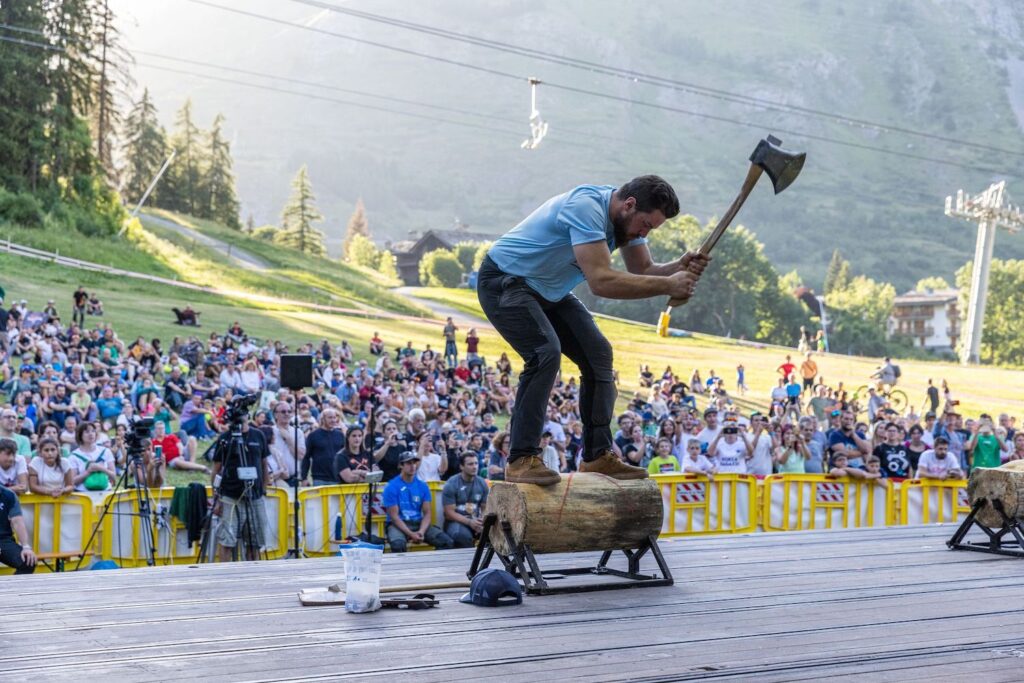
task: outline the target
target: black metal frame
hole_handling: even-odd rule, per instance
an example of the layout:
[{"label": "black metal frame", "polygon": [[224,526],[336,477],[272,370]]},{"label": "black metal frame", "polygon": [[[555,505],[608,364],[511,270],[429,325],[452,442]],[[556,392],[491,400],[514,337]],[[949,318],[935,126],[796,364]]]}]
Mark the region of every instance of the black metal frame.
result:
[{"label": "black metal frame", "polygon": [[[1024,557],[1024,526],[1020,520],[1008,517],[1003,507],[1002,501],[997,499],[991,501],[992,506],[1002,518],[1002,526],[997,530],[993,530],[977,522],[976,517],[977,512],[989,501],[985,498],[981,498],[974,503],[970,512],[958,529],[947,543],[948,548],[952,550],[966,550],[1017,557]],[[965,535],[975,526],[986,534],[989,541],[964,542]],[[1003,539],[1008,534],[1012,535],[1013,539]]]},{"label": "black metal frame", "polygon": [[[497,515],[492,513],[485,516],[483,528],[467,577],[471,579],[480,571],[488,567],[495,556],[500,560],[505,569],[522,582],[527,593],[533,595],[544,595],[596,591],[640,587],[668,586],[674,583],[670,570],[658,546],[656,536],[648,536],[637,548],[621,549],[627,559],[629,569],[625,571],[607,566],[614,550],[604,550],[596,566],[541,570],[534,553],[528,544],[517,543],[513,537],[510,524],[506,521],[498,522]],[[614,581],[575,583],[553,586],[548,580],[580,575],[617,577]],[[490,534],[496,525],[500,525],[500,529],[513,552],[509,555],[500,554],[490,543]],[[640,574],[640,561],[649,551],[654,558],[661,574]]]}]

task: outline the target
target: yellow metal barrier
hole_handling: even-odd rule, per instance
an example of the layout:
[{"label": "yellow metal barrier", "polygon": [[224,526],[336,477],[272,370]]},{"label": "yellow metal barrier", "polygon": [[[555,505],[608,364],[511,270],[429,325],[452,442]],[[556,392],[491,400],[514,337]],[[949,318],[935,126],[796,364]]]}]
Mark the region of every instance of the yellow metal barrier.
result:
[{"label": "yellow metal barrier", "polygon": [[958,522],[971,510],[966,488],[967,480],[948,480],[923,479],[903,481],[900,504],[899,524],[904,525]]},{"label": "yellow metal barrier", "polygon": [[[91,531],[94,503],[88,495],[73,493],[57,498],[39,494],[26,493],[18,496],[29,539],[17,539],[21,543],[29,543],[37,554],[80,554],[85,550],[82,546]],[[13,574],[13,569],[6,567],[0,567],[0,575]],[[37,565],[36,572],[50,571],[41,561]]]},{"label": "yellow metal barrier", "polygon": [[[148,538],[144,537],[145,523],[139,515],[138,502],[135,490],[129,489],[110,494],[101,503],[99,510],[110,501],[109,512],[103,521],[101,529],[101,557],[115,561],[122,567],[146,566]],[[148,520],[153,529],[156,561],[158,565],[191,563],[197,561],[198,551],[197,544],[189,544],[187,530],[181,521],[168,513],[175,488],[149,489],[149,498],[156,514]],[[286,556],[289,546],[289,501],[287,492],[277,488],[269,488],[265,496],[266,518],[265,522],[266,554],[269,559],[277,559]],[[212,490],[207,486],[207,496],[212,497]]]},{"label": "yellow metal barrier", "polygon": [[757,524],[757,479],[750,475],[728,474],[715,475],[711,481],[705,475],[689,474],[660,474],[651,476],[661,488],[665,513],[662,531],[662,536],[678,536],[720,533],[743,533],[755,531]]},{"label": "yellow metal barrier", "polygon": [[763,481],[761,526],[766,531],[784,531],[810,529],[850,528],[884,526],[894,523],[894,484],[886,480],[866,480],[815,474],[777,474],[768,476]]}]

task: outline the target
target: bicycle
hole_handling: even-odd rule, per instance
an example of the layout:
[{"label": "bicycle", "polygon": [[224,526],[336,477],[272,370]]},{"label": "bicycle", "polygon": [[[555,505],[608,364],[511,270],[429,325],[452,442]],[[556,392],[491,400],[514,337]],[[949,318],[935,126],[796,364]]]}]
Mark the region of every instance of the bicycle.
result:
[{"label": "bicycle", "polygon": [[[869,396],[868,389],[875,388],[877,393],[887,400],[892,408],[901,414],[909,404],[909,400],[907,394],[903,391],[892,386],[879,382],[880,383],[862,385],[856,389],[851,398],[851,402],[857,405],[857,414],[867,411],[867,403]],[[863,406],[860,404],[863,400]]]}]

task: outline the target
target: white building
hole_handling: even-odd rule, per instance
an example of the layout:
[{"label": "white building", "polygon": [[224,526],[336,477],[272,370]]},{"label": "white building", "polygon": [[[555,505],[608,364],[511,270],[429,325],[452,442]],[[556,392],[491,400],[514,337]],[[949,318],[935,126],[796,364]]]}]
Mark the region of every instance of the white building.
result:
[{"label": "white building", "polygon": [[906,335],[912,339],[914,346],[936,351],[954,352],[960,335],[960,316],[958,308],[958,289],[943,289],[920,292],[914,291],[895,297],[893,311],[888,322],[888,332],[890,336],[895,334]]}]

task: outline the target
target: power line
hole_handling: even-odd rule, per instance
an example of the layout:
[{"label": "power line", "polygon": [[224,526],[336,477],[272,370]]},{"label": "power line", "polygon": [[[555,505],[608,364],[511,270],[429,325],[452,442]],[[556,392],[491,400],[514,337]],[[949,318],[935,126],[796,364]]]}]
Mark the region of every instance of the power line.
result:
[{"label": "power line", "polygon": [[[48,44],[31,41],[20,39],[8,36],[0,36],[0,41],[7,42],[32,47],[63,53],[66,51],[62,48]],[[7,28],[5,25],[3,28]]]},{"label": "power line", "polygon": [[[604,93],[543,80],[544,86],[574,93],[632,104],[755,129],[761,132],[770,127],[777,132],[835,145],[858,149],[904,158],[962,168],[987,174],[1019,177],[1020,173],[985,167],[976,166],[942,158],[931,157],[823,136],[769,126],[734,118],[721,116]],[[442,57],[341,33],[219,4],[208,0],[187,0],[190,2],[257,19],[306,31],[327,35],[448,64],[487,73],[501,77],[523,81],[529,78],[520,75],[449,58]]]},{"label": "power line", "polygon": [[468,34],[331,4],[317,0],[290,0],[295,3],[324,9],[332,12],[494,50],[637,82],[673,89],[705,97],[805,116],[827,119],[837,123],[885,132],[896,133],[1016,156],[1024,156],[1024,152],[1019,152],[889,124],[882,123],[822,110],[765,99],[637,71],[560,55],[537,49],[507,43]]}]

